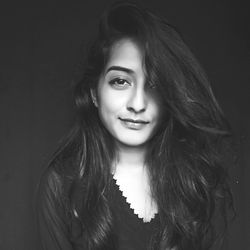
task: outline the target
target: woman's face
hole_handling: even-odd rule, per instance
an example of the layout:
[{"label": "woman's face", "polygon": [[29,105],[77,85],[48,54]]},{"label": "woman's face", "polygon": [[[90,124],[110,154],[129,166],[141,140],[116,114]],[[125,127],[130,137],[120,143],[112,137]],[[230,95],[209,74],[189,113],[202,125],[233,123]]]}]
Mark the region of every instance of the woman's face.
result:
[{"label": "woman's face", "polygon": [[100,118],[106,128],[115,139],[119,145],[134,147],[140,147],[145,145],[154,134],[160,122],[161,111],[159,97],[156,91],[147,85],[143,65],[143,59],[141,51],[136,43],[129,39],[121,39],[112,46],[109,59],[105,68],[99,80],[96,92],[92,91],[92,97],[96,100],[95,103],[98,109]]}]

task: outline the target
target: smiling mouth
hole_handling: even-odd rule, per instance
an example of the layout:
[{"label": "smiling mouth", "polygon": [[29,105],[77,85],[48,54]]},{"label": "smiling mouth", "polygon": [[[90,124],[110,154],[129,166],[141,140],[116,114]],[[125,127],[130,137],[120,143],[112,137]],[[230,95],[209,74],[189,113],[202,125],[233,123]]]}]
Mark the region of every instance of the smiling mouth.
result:
[{"label": "smiling mouth", "polygon": [[131,119],[126,119],[128,118],[122,119],[124,118],[119,118],[119,119],[124,127],[131,130],[141,130],[145,128],[149,122],[143,120],[135,119],[137,120]]},{"label": "smiling mouth", "polygon": [[135,119],[137,120],[132,119],[124,118],[126,119],[120,118],[119,118],[121,121],[130,123],[139,124],[148,124],[149,122],[143,120]]}]

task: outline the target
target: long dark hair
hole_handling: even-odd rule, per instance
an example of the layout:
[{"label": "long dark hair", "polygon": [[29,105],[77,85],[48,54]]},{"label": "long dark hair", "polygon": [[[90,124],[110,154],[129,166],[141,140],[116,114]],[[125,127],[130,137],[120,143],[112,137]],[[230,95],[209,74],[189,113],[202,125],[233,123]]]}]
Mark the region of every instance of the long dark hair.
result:
[{"label": "long dark hair", "polygon": [[108,60],[111,47],[118,40],[124,38],[131,38],[139,44],[143,52],[147,83],[158,91],[163,101],[164,110],[166,114],[159,130],[150,142],[146,161],[150,178],[152,195],[158,206],[160,225],[152,243],[152,249],[164,249],[175,247],[179,250],[196,249],[209,249],[216,237],[214,218],[219,212],[226,223],[226,212],[232,201],[231,195],[227,182],[227,175],[220,155],[220,151],[224,138],[229,135],[230,128],[213,94],[205,73],[174,27],[161,18],[142,8],[132,3],[115,3],[105,12],[100,21],[99,31],[88,54],[86,66],[82,77],[75,87],[75,99],[78,116],[77,122],[68,137],[56,153],[50,165],[69,179],[70,183],[64,191],[66,195],[65,204],[72,217],[76,217],[82,225],[85,241],[89,249],[114,249],[115,238],[112,227],[112,216],[106,195],[110,180],[111,163],[116,156],[113,140],[100,121],[96,107],[92,103],[91,90],[96,88],[100,76]]}]

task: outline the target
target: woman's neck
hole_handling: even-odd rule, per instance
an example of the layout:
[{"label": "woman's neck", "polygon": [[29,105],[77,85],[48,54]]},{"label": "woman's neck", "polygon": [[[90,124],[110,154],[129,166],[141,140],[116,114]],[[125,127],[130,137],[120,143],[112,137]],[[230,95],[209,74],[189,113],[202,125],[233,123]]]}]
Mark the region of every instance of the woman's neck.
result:
[{"label": "woman's neck", "polygon": [[114,165],[117,167],[125,169],[129,171],[129,170],[142,169],[144,165],[145,162],[146,148],[145,146],[137,147],[133,147],[129,146],[119,145],[118,148],[118,156],[117,161]]},{"label": "woman's neck", "polygon": [[132,209],[133,209],[135,214],[145,222],[149,222],[154,217],[157,212],[157,206],[151,195],[150,182],[146,166],[145,168],[145,163],[146,147],[123,147],[119,147],[117,162],[114,163],[113,173],[113,177],[118,185],[120,190]]}]

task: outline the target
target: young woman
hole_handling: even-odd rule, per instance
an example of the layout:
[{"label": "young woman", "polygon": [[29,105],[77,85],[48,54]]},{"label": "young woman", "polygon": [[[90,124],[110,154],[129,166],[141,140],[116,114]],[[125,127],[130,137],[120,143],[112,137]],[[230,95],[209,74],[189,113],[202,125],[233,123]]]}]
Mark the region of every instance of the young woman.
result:
[{"label": "young woman", "polygon": [[232,199],[226,181],[227,176],[221,162],[220,149],[224,137],[229,134],[229,128],[221,110],[213,94],[209,83],[201,67],[174,28],[164,20],[131,3],[116,3],[103,15],[100,21],[99,32],[90,50],[85,70],[82,78],[75,87],[75,99],[78,112],[78,120],[65,142],[58,150],[41,180],[39,192],[38,214],[41,239],[43,249],[83,250],[102,249],[132,250],[159,249],[192,250],[209,249],[213,244],[217,235],[216,231],[219,217],[226,221],[226,211]]}]

